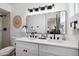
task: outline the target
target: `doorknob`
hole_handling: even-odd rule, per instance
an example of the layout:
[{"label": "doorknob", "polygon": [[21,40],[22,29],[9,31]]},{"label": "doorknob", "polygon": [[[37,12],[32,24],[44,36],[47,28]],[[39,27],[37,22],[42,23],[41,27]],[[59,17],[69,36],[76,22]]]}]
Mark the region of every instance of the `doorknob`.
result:
[{"label": "doorknob", "polygon": [[8,30],[6,29],[8,28],[3,28],[4,31]]}]

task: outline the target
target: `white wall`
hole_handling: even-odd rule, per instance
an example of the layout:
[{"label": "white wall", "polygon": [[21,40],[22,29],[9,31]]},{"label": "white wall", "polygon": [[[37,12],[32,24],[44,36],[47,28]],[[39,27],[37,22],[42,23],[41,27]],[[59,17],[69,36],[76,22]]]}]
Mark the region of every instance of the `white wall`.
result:
[{"label": "white wall", "polygon": [[75,6],[75,13],[79,13],[79,3],[76,3]]},{"label": "white wall", "polygon": [[72,19],[72,18],[75,14],[79,12],[78,8],[79,8],[77,5],[76,7],[74,3],[70,3],[69,6],[68,14],[67,27],[68,31],[67,29],[67,37],[71,40],[79,40],[79,30],[75,30],[70,27],[70,23],[74,20],[75,20],[77,19]]}]

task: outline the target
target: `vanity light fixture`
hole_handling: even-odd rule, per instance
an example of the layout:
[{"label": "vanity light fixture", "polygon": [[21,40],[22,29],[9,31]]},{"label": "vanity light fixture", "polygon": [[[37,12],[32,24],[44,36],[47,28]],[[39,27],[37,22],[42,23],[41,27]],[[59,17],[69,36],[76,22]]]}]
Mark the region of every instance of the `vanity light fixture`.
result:
[{"label": "vanity light fixture", "polygon": [[51,5],[50,5],[48,6],[46,6],[48,10],[53,8],[52,7]]},{"label": "vanity light fixture", "polygon": [[33,9],[28,9],[29,12],[33,12]]},{"label": "vanity light fixture", "polygon": [[46,7],[47,6],[42,6],[44,7],[39,7],[40,10],[44,11]]},{"label": "vanity light fixture", "polygon": [[33,8],[36,12],[39,11],[39,8]]},{"label": "vanity light fixture", "polygon": [[54,4],[54,3],[51,5],[47,5],[36,8],[30,9],[28,7],[28,10],[30,13],[34,11],[36,12],[40,10],[39,9],[42,11],[44,11],[47,7],[47,10],[51,9],[56,6]]},{"label": "vanity light fixture", "polygon": [[54,7],[56,6],[53,4],[51,5],[46,6],[48,10],[53,8]]}]

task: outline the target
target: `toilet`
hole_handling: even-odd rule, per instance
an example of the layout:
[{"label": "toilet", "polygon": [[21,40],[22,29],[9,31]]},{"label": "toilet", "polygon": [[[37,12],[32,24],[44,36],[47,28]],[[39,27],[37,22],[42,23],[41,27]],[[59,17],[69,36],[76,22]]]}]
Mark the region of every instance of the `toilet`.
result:
[{"label": "toilet", "polygon": [[6,47],[0,50],[0,56],[9,56],[13,55],[14,51],[15,51],[15,47],[11,46],[7,46],[9,47]]},{"label": "toilet", "polygon": [[11,42],[11,46],[6,47],[2,49],[0,49],[0,56],[15,56],[16,55],[15,48],[16,48],[15,45],[16,47],[15,42],[15,38],[13,37],[14,38],[10,38],[12,39]]}]

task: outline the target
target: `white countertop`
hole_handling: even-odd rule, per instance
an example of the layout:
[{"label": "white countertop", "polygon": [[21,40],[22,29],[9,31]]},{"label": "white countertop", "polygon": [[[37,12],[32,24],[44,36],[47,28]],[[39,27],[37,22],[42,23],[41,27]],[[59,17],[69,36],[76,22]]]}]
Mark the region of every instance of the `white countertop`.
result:
[{"label": "white countertop", "polygon": [[36,39],[24,37],[22,38],[16,38],[16,40],[21,41],[33,43],[42,44],[49,45],[58,46],[71,48],[79,49],[78,46],[78,41],[55,41],[51,40],[53,41],[39,39]]}]

